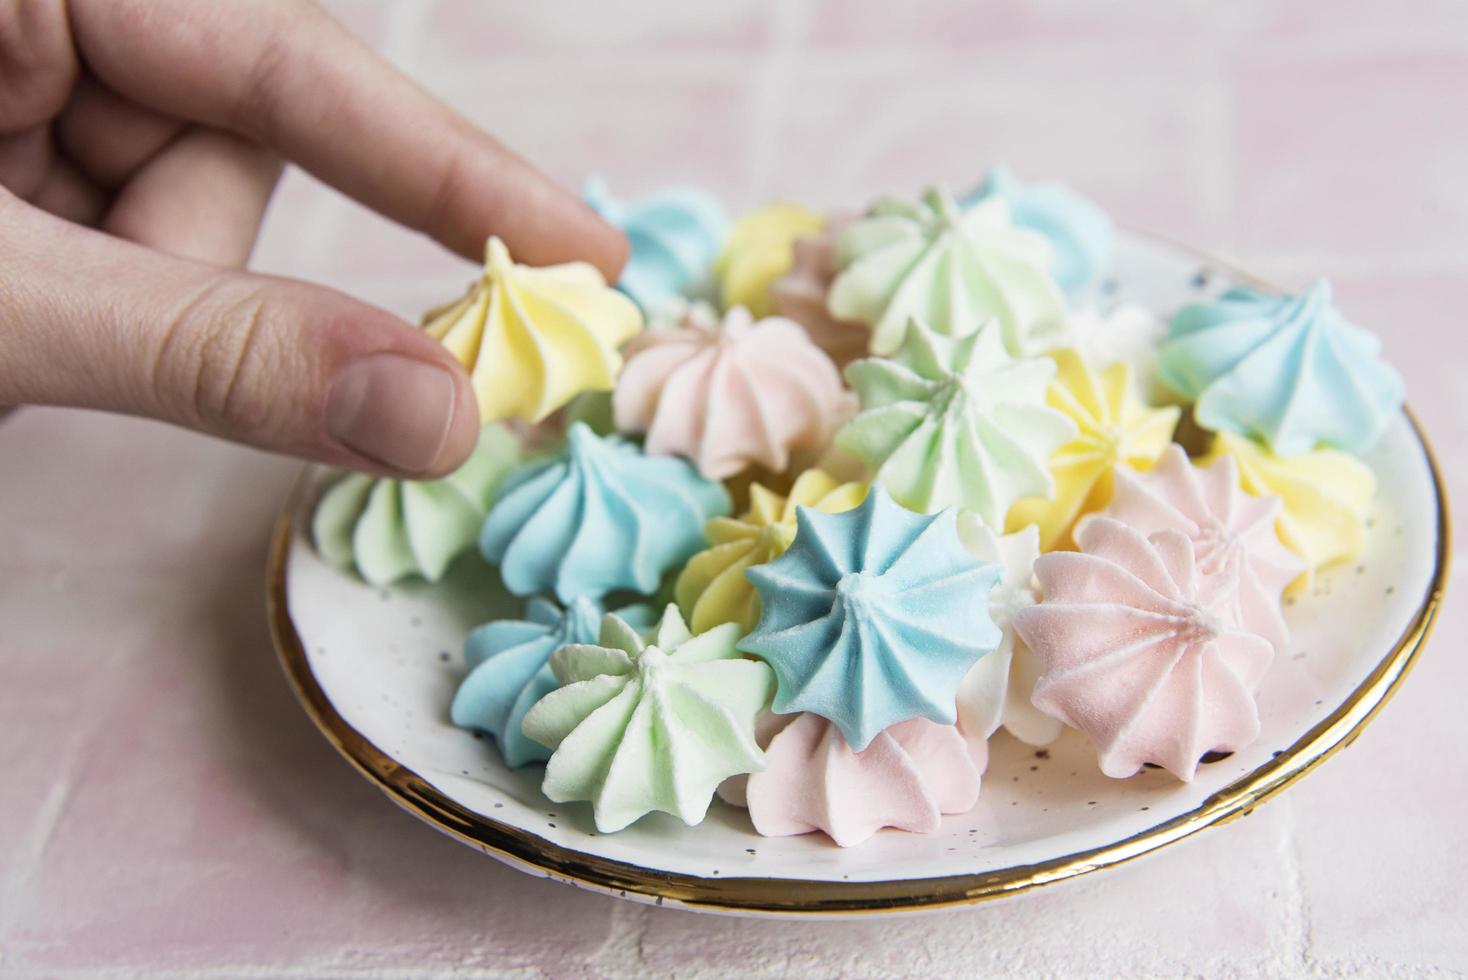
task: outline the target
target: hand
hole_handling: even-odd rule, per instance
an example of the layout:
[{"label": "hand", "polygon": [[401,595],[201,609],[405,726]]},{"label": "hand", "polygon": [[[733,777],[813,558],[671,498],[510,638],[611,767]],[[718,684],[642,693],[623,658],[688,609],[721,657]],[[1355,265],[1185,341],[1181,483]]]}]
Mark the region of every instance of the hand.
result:
[{"label": "hand", "polygon": [[396,317],[323,287],[241,272],[284,159],[294,161],[329,184],[477,262],[491,231],[530,265],[585,259],[614,279],[626,255],[626,240],[570,195],[381,61],[320,9],[302,0],[0,0],[0,405],[35,403],[80,406],[155,417],[264,448],[389,475],[436,476],[450,471],[467,457],[478,432],[477,409],[465,372],[440,345]]}]

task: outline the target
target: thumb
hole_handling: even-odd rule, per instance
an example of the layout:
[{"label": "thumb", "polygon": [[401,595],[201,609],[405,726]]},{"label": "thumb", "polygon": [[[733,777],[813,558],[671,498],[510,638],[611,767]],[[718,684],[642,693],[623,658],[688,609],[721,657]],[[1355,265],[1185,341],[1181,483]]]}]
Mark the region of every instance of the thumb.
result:
[{"label": "thumb", "polygon": [[172,258],[56,219],[0,192],[0,404],[68,405],[149,416],[262,448],[386,475],[418,477],[442,476],[467,459],[478,434],[478,414],[471,386],[462,368],[441,345],[401,319],[328,289]]}]

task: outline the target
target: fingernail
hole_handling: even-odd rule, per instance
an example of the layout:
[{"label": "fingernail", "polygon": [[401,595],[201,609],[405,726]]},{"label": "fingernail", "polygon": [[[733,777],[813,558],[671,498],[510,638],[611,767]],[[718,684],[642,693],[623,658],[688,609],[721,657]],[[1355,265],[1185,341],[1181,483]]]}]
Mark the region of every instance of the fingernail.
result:
[{"label": "fingernail", "polygon": [[329,435],[342,446],[387,466],[412,474],[426,472],[439,457],[451,430],[456,399],[454,380],[448,371],[435,365],[393,353],[372,354],[350,363],[333,381],[327,394],[326,419]]}]

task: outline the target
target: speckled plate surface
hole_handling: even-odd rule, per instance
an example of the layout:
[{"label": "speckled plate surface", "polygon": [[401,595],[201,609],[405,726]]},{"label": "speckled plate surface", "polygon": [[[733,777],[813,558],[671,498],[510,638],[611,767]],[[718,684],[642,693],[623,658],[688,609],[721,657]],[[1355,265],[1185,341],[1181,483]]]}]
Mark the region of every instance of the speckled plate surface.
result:
[{"label": "speckled plate surface", "polygon": [[[1421,432],[1404,413],[1367,458],[1381,482],[1362,560],[1318,575],[1314,589],[1285,610],[1293,633],[1291,650],[1274,661],[1260,696],[1262,735],[1250,748],[1201,767],[1194,783],[1185,786],[1158,769],[1119,781],[1101,775],[1085,737],[1071,731],[1043,752],[1001,734],[994,738],[980,801],[970,813],[948,817],[933,836],[886,831],[858,847],[841,850],[820,834],[788,838],[760,838],[742,811],[716,800],[705,823],[693,828],[657,813],[614,835],[598,835],[586,804],[552,804],[539,793],[540,767],[507,770],[491,744],[449,723],[447,706],[463,673],[460,645],[470,627],[520,610],[475,555],[459,559],[443,583],[376,589],[320,561],[304,533],[324,472],[308,470],[282,516],[269,569],[270,612],[278,650],[309,714],[344,755],[402,806],[449,834],[523,870],[628,898],[705,910],[776,916],[908,911],[995,899],[1121,863],[1247,813],[1350,741],[1401,681],[1429,631],[1447,575],[1447,515],[1438,475]],[[1111,294],[1164,312],[1242,280],[1240,276],[1180,248],[1141,236],[1123,235]]]}]

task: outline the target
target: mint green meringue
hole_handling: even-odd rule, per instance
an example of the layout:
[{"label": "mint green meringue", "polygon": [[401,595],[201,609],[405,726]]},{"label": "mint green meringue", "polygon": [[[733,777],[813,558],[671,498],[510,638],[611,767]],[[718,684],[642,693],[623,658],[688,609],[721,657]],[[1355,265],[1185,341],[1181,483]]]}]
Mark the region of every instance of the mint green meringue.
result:
[{"label": "mint green meringue", "polygon": [[769,665],[741,657],[736,647],[741,634],[739,626],[730,622],[694,637],[674,605],[669,605],[649,642],[614,613],[603,617],[599,645],[566,644],[550,656],[551,669],[562,687],[546,695],[524,716],[523,734],[554,750],[546,769],[542,792],[554,802],[591,801],[598,830],[614,833],[653,810],[673,814],[690,826],[702,822],[718,785],[728,777],[763,769],[764,756],[755,739],[755,718],[770,702],[776,684]]},{"label": "mint green meringue", "polygon": [[381,587],[416,574],[430,582],[439,580],[453,559],[472,547],[502,479],[523,460],[518,437],[497,423],[482,429],[477,445],[464,465],[441,481],[417,482],[373,477],[355,473],[346,474],[325,490],[315,509],[311,530],[316,549],[325,561],[342,568],[354,568],[367,582]]},{"label": "mint green meringue", "polygon": [[881,199],[838,237],[834,251],[838,273],[827,296],[828,313],[838,320],[864,322],[872,327],[871,352],[880,355],[896,350],[912,317],[923,321],[939,333],[953,335],[969,334],[990,317],[999,320],[1007,349],[1018,356],[1031,350],[1030,335],[1054,329],[1065,316],[1064,298],[1050,271],[1054,249],[1043,234],[1013,225],[1008,204],[1000,198],[986,199],[964,210],[945,188],[932,188],[917,205],[893,199]]},{"label": "mint green meringue", "polygon": [[1047,389],[1057,370],[1048,358],[1016,360],[1007,355],[995,320],[963,337],[944,336],[913,320],[901,346],[888,359],[868,358],[848,365],[845,376],[860,397],[861,412],[836,435],[835,445],[865,462],[874,483],[882,485],[903,507],[929,514],[954,505],[972,511],[989,527],[1002,528],[1011,505],[1022,497],[1052,497],[1056,486],[1048,465],[1051,453],[1076,435],[1076,424],[1064,413],[1047,404]]}]

